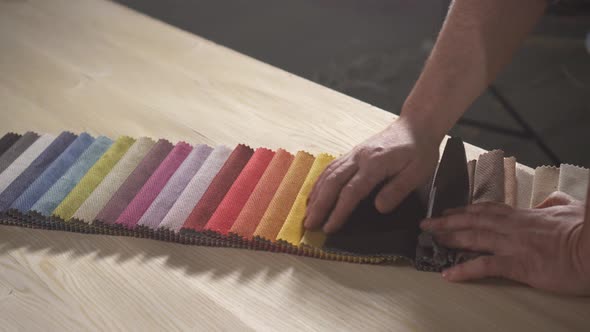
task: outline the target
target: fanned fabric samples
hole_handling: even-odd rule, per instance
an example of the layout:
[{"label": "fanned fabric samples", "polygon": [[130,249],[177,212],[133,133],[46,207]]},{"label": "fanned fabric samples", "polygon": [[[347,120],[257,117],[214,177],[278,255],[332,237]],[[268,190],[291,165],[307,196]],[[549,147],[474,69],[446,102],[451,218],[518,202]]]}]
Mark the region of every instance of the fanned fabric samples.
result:
[{"label": "fanned fabric samples", "polygon": [[413,192],[391,213],[379,214],[373,203],[380,186],[362,200],[339,232],[325,235],[321,230],[305,230],[303,226],[308,196],[315,182],[334,157],[323,153],[316,156],[300,151],[294,155],[284,150],[253,149],[245,145],[235,147],[196,145],[181,142],[174,145],[163,139],[120,137],[115,139],[65,132],[55,136],[30,132],[23,135],[9,133],[0,138],[0,224],[46,229],[108,235],[133,236],[193,245],[220,246],[272,251],[356,263],[380,263],[406,260],[421,270],[436,271],[478,256],[480,254],[441,247],[427,232],[421,233],[417,224],[427,215],[440,216],[446,209],[482,202],[497,202],[519,207],[528,207],[534,202],[540,202],[557,189],[583,200],[589,176],[587,169],[566,165],[557,168],[541,167],[534,171],[517,164],[515,158],[504,158],[503,152],[498,150],[483,154],[475,160],[467,162],[462,141],[457,138],[448,139],[441,160],[431,180]]},{"label": "fanned fabric samples", "polygon": [[131,173],[137,166],[153,146],[155,142],[148,138],[144,137],[137,140],[104,178],[91,194],[78,209],[75,213],[72,218],[92,223],[100,211],[116,191],[123,183]]}]

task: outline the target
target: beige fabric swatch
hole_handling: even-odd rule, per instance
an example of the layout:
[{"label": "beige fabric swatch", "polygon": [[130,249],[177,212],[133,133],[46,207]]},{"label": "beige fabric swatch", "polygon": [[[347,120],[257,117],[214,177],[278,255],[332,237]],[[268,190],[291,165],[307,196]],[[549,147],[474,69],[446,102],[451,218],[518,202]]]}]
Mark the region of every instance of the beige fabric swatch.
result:
[{"label": "beige fabric swatch", "polygon": [[516,206],[517,193],[516,182],[516,159],[513,157],[504,158],[504,167],[505,185],[504,183],[505,198],[504,203],[512,207]]},{"label": "beige fabric swatch", "polygon": [[151,138],[144,137],[138,139],[129,149],[98,186],[80,207],[73,216],[73,218],[86,221],[92,223],[98,214],[109,201],[113,195],[137,166],[153,146],[155,143]]},{"label": "beige fabric swatch", "polygon": [[473,203],[472,202],[474,189],[474,179],[475,171],[477,160],[472,160],[467,163],[467,167],[469,180],[469,204]]},{"label": "beige fabric swatch", "polygon": [[504,152],[500,150],[494,150],[480,155],[476,164],[474,176],[474,189],[472,203],[490,202],[505,202],[504,184],[505,180],[504,171]]},{"label": "beige fabric swatch", "polygon": [[571,196],[580,201],[585,202],[586,200],[589,178],[590,174],[589,169],[567,164],[561,164],[558,182],[558,190]]},{"label": "beige fabric swatch", "polygon": [[534,208],[541,203],[553,192],[557,191],[560,171],[560,169],[552,166],[542,166],[536,168],[533,181],[531,203],[530,207]]},{"label": "beige fabric swatch", "polygon": [[530,208],[532,191],[533,182],[534,174],[534,170],[528,168],[522,167],[516,167],[516,185],[517,189],[516,198],[516,207],[521,208]]}]

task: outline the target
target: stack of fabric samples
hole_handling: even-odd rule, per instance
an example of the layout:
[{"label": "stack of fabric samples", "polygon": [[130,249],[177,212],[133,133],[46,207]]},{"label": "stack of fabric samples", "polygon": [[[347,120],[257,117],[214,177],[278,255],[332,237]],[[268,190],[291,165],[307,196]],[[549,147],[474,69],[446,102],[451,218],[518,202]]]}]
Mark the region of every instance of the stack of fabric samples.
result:
[{"label": "stack of fabric samples", "polygon": [[434,204],[436,211],[467,204],[488,201],[502,202],[516,207],[534,207],[555,190],[563,191],[581,200],[585,199],[589,170],[575,166],[541,167],[533,171],[516,166],[515,158],[505,158],[502,151],[496,150],[480,155],[478,159],[466,162],[463,144],[458,138],[448,140],[441,162],[431,181],[408,196],[396,210],[389,214],[379,214],[373,204],[375,193],[363,200],[340,231],[327,235],[320,231],[304,230],[303,223],[307,199],[317,178],[334,157],[328,154],[311,155],[303,150],[293,154],[282,149],[274,151],[264,148],[253,149],[245,145],[239,145],[232,149],[226,146],[191,145],[185,142],[172,143],[164,139],[120,137],[115,140],[104,136],[94,137],[86,133],[76,134],[65,132],[57,135],[28,132],[23,134],[8,133],[0,139],[0,223],[6,225],[97,234],[141,237],[194,245],[220,246],[273,251],[333,260],[361,263],[383,263],[404,260],[423,270],[436,270],[457,263],[462,255],[437,246],[427,234],[420,234],[419,223],[426,215],[433,185],[437,185],[438,197],[446,197]]}]

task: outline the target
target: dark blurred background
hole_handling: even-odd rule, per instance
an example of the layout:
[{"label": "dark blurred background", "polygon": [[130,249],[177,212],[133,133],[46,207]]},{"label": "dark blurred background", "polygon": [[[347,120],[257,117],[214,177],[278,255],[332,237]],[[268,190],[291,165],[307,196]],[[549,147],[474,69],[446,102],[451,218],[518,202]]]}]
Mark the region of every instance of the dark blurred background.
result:
[{"label": "dark blurred background", "polygon": [[[116,0],[121,3],[146,14],[203,37],[396,114],[417,77],[430,50],[445,16],[449,1],[373,0]],[[590,166],[590,55],[585,42],[590,29],[590,12],[581,8],[568,8],[564,11],[557,8],[546,16],[527,40],[510,65],[490,88],[470,108],[452,132],[469,142],[487,149],[501,148],[524,164],[532,166],[562,162]]]}]

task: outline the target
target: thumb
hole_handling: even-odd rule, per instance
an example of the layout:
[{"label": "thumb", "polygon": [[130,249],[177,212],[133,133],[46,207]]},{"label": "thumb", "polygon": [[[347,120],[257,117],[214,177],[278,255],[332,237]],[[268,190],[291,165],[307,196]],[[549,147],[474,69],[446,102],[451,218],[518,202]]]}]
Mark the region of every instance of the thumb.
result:
[{"label": "thumb", "polygon": [[574,204],[578,201],[571,196],[563,192],[557,191],[552,193],[542,202],[538,204],[535,208],[540,209],[556,206],[560,206]]}]

